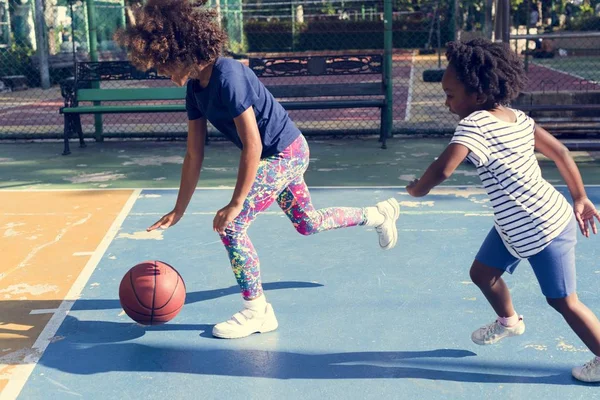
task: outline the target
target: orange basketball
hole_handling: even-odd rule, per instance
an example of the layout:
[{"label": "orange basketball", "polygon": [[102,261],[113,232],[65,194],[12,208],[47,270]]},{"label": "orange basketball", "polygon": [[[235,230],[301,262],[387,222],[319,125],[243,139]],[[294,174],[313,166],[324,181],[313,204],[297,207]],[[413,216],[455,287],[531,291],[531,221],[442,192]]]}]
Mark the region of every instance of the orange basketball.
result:
[{"label": "orange basketball", "polygon": [[120,283],[119,292],[120,303],[126,314],[135,321],[144,325],[157,325],[165,323],[173,319],[180,311],[185,303],[186,291],[185,284],[180,274],[172,266],[160,261],[145,261],[131,268],[125,275]]}]

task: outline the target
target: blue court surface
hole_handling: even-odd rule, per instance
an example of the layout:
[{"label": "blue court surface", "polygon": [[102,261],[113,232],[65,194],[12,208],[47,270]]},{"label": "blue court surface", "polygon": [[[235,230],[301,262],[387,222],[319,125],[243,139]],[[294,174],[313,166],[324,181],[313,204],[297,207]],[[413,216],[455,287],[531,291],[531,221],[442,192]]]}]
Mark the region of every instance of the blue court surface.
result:
[{"label": "blue court surface", "polygon": [[[212,325],[227,319],[241,307],[241,298],[224,249],[212,227],[214,212],[229,202],[232,189],[198,190],[185,217],[175,227],[151,235],[144,230],[174,206],[177,190],[143,190],[103,254],[78,299],[62,323],[20,392],[19,399],[184,399],[188,398],[223,399],[582,399],[600,398],[600,386],[579,383],[571,377],[571,368],[590,360],[592,356],[563,320],[546,303],[528,263],[523,261],[513,276],[506,277],[518,313],[524,315],[527,333],[484,348],[471,342],[471,331],[494,320],[494,313],[468,275],[472,259],[493,223],[489,204],[480,188],[443,187],[423,199],[411,199],[402,188],[312,188],[314,206],[366,206],[394,195],[401,203],[398,246],[389,252],[379,250],[375,231],[359,226],[303,238],[275,205],[259,217],[248,231],[261,258],[265,294],[274,307],[280,325],[278,331],[237,340],[214,339],[211,335]],[[132,265],[147,259],[160,259],[178,268],[187,286],[187,302],[181,313],[168,324],[144,328],[132,322],[122,311],[117,296],[121,278]],[[593,310],[600,313],[600,237],[584,238],[580,233],[577,251],[579,297]],[[600,188],[587,188],[594,203],[600,204]]]}]

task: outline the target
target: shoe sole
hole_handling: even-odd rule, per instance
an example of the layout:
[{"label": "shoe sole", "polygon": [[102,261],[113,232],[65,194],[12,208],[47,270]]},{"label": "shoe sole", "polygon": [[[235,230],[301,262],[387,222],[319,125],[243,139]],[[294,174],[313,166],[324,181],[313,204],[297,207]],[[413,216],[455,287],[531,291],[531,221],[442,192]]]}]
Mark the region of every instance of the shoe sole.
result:
[{"label": "shoe sole", "polygon": [[398,238],[398,234],[397,230],[396,221],[398,220],[400,211],[400,206],[396,200],[391,201],[387,200],[385,201],[393,207],[394,213],[392,216],[384,215],[393,219],[393,231],[392,240],[386,245],[382,246],[380,242],[380,247],[384,250],[389,250],[396,246]]},{"label": "shoe sole", "polygon": [[518,336],[522,335],[525,331],[525,326],[523,323],[523,326],[521,330],[512,333],[508,335],[502,337],[492,342],[477,341],[472,335],[471,338],[472,340],[475,344],[483,346],[488,345],[492,345],[497,343],[500,341],[509,337]]},{"label": "shoe sole", "polygon": [[225,333],[223,334],[216,332],[215,333],[213,329],[212,335],[217,338],[226,339],[237,339],[247,337],[252,335],[256,333],[265,333],[273,331],[278,328],[278,322],[275,318],[274,323],[270,324],[265,324],[256,331],[251,332],[246,334],[229,334]]},{"label": "shoe sole", "polygon": [[589,379],[584,377],[577,376],[575,371],[573,369],[572,372],[572,377],[577,380],[581,382],[590,383],[596,383],[600,382],[600,380]]}]

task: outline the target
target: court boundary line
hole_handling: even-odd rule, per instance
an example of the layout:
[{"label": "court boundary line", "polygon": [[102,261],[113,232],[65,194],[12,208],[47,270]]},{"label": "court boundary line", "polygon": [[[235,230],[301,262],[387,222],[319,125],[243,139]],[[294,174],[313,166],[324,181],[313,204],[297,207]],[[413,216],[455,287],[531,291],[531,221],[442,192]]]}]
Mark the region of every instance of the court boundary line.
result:
[{"label": "court boundary line", "polygon": [[414,82],[415,68],[415,64],[416,50],[413,50],[411,60],[411,70],[409,76],[408,92],[405,112],[405,116],[404,121],[407,122],[410,120],[411,115],[411,111],[413,91]]},{"label": "court boundary line", "polygon": [[69,290],[54,314],[43,329],[31,348],[32,354],[23,359],[26,364],[19,364],[10,372],[7,385],[0,394],[0,400],[16,399],[20,394],[37,364],[40,359],[79,296],[85,287],[91,276],[128,215],[143,189],[135,189],[133,191],[90,258]]},{"label": "court boundary line", "polygon": [[[0,189],[0,194],[4,192],[9,193],[21,192],[25,193],[30,192],[66,192],[70,191],[74,192],[79,191],[139,191],[140,193],[143,191],[160,191],[179,190],[179,187],[144,188],[136,188],[131,187],[127,188],[90,188],[62,189]],[[336,189],[371,189],[375,190],[380,189],[405,189],[406,185],[358,186],[308,186],[309,189]],[[437,189],[454,188],[472,188],[483,189],[483,186],[479,185],[439,185],[434,188],[433,191]],[[219,187],[197,187],[196,190],[204,190],[208,191],[215,190],[231,190],[235,189],[235,186],[221,186]],[[600,187],[600,184],[584,184],[584,188],[596,188]],[[567,184],[552,184],[552,186],[560,188],[566,188]]]}]

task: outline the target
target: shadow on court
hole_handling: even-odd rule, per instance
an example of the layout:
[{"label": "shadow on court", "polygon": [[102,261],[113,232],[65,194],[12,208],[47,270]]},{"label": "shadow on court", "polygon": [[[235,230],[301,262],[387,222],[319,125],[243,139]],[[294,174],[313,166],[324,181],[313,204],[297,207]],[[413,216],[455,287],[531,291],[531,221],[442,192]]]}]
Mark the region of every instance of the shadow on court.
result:
[{"label": "shadow on court", "polygon": [[[460,360],[477,355],[470,351],[458,349],[439,349],[427,351],[402,351],[358,352],[323,354],[305,354],[289,352],[254,350],[205,349],[151,346],[134,343],[87,345],[65,341],[58,345],[61,349],[44,356],[40,362],[48,367],[76,375],[88,375],[115,371],[138,372],[164,372],[220,376],[286,379],[423,379],[441,381],[485,383],[509,383],[555,385],[579,385],[564,368],[535,365],[485,364]],[[127,336],[126,332],[131,329],[131,324],[86,322],[76,321],[77,325],[85,331],[104,329]],[[185,325],[174,329],[207,329],[207,325]]]},{"label": "shadow on court", "polygon": [[[5,300],[0,302],[0,334],[12,334],[17,333],[23,338],[29,333],[22,330],[15,332],[12,325],[25,323],[24,319],[31,318],[29,314],[32,310],[50,310],[58,308],[62,302],[61,300]],[[94,336],[92,342],[117,342],[143,336],[144,329],[133,324],[116,324],[108,322],[96,321],[98,322],[89,322],[87,326],[95,324],[91,332]],[[225,288],[191,292],[186,293],[186,304],[191,304],[211,300],[230,295],[240,294],[239,286],[235,285]],[[83,299],[77,300],[70,310],[74,311],[95,310],[122,309],[118,298],[112,299]],[[263,290],[267,291],[289,289],[315,288],[324,286],[318,283],[295,281],[263,282]],[[163,329],[172,330],[178,330],[187,329],[179,325],[171,324],[147,328],[157,330]],[[188,330],[207,330],[206,326],[195,325]],[[128,325],[129,329],[120,329],[119,325]],[[10,347],[10,339],[6,339],[6,347]],[[81,333],[78,328],[78,335],[86,331],[84,326]],[[208,336],[212,337],[208,329]]]}]

